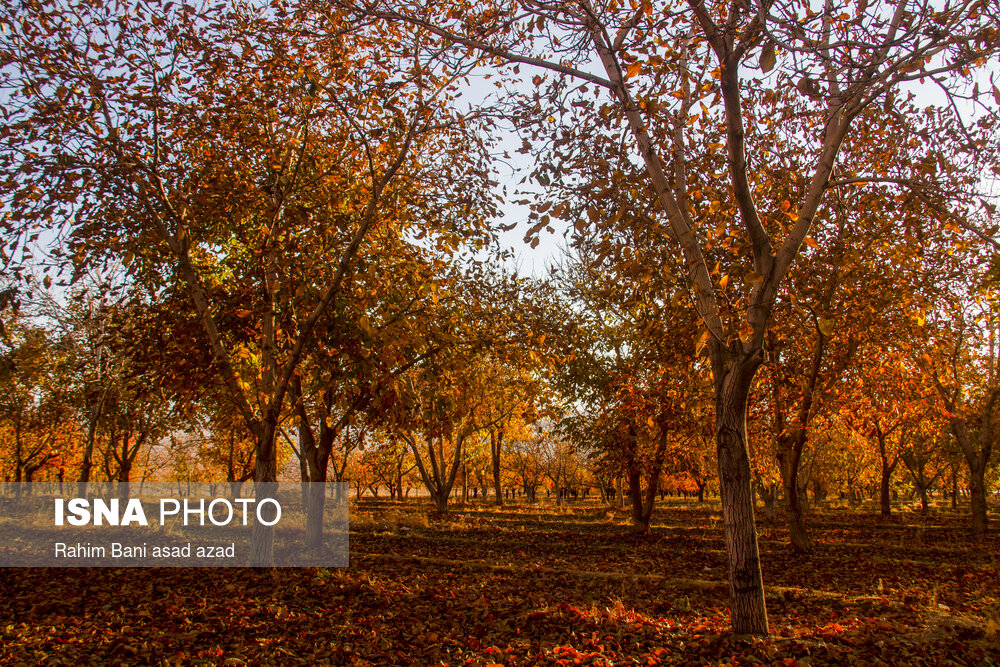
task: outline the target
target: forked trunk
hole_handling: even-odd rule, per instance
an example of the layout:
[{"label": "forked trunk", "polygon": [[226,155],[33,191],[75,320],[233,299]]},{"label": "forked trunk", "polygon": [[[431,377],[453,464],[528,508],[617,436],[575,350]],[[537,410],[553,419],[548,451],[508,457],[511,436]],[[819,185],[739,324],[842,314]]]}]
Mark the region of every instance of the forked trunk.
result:
[{"label": "forked trunk", "polygon": [[[667,414],[662,414],[659,419],[660,425],[660,433],[655,454],[648,471],[647,487],[644,494],[642,487],[642,470],[634,456],[630,456],[627,462],[627,474],[632,505],[632,521],[637,532],[644,533],[648,531],[654,506],[661,473],[666,453],[668,433],[666,426]],[[633,429],[630,434],[634,443],[635,433]]]},{"label": "forked trunk", "polygon": [[732,626],[734,634],[767,635],[768,624],[755,523],[752,479],[745,420],[749,391],[754,375],[762,360],[762,354],[734,354],[723,348],[713,350],[713,373],[715,377],[716,403],[716,432],[721,500],[725,529],[730,589]]},{"label": "forked trunk", "polygon": [[[302,453],[308,467],[307,471],[309,480],[306,504],[306,544],[308,548],[320,548],[323,544],[323,521],[325,509],[325,499],[328,475],[329,458],[335,434],[332,429],[325,428],[321,429],[319,447],[317,447],[311,427],[302,430],[306,438]],[[336,487],[339,494],[340,485]]]}]

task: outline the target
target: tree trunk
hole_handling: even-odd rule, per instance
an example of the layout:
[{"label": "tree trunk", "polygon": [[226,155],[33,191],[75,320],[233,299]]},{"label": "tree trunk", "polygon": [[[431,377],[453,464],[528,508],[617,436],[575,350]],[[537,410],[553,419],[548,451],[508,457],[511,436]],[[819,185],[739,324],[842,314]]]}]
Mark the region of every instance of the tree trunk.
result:
[{"label": "tree trunk", "polygon": [[970,467],[970,495],[972,515],[972,532],[976,535],[981,535],[987,532],[988,525],[987,512],[987,503],[985,479],[985,465],[979,465],[974,468]]},{"label": "tree trunk", "polygon": [[647,532],[648,528],[648,520],[644,513],[641,483],[641,478],[639,468],[633,457],[631,457],[627,464],[627,477],[633,527],[636,531],[642,533]]},{"label": "tree trunk", "polygon": [[321,548],[323,543],[323,524],[326,483],[311,482],[308,487],[306,526],[306,547],[311,548]]},{"label": "tree trunk", "polygon": [[798,476],[800,452],[792,443],[779,443],[779,466],[782,478],[782,484],[785,500],[786,519],[790,534],[790,541],[793,548],[796,552],[804,554],[811,552],[811,545],[804,522],[804,511],[799,490]]},{"label": "tree trunk", "polygon": [[120,465],[118,479],[118,494],[121,499],[126,500],[130,498],[130,476],[132,461],[128,458],[127,452]]},{"label": "tree trunk", "polygon": [[952,465],[952,477],[951,500],[951,507],[953,510],[957,510],[958,504],[958,463]]},{"label": "tree trunk", "polygon": [[448,510],[448,495],[449,494],[445,493],[438,492],[433,494],[433,498],[437,512],[442,513],[446,513]]},{"label": "tree trunk", "polygon": [[491,432],[491,461],[495,492],[495,504],[498,508],[503,506],[503,495],[501,487],[501,474],[500,455],[502,444],[503,434],[503,430],[499,430],[495,435]]},{"label": "tree trunk", "polygon": [[[969,468],[969,484],[972,515],[972,534],[977,535],[985,534],[988,528],[985,474],[992,448],[992,444],[989,439],[989,430],[984,425],[983,430],[979,435],[979,442],[973,443],[966,422],[962,419],[952,417],[950,421],[952,431],[962,450]],[[991,416],[987,413],[987,419]]]},{"label": "tree trunk", "polygon": [[100,402],[92,407],[87,432],[87,436],[82,454],[81,461],[80,475],[77,484],[77,496],[83,498],[87,497],[87,490],[91,475],[93,450],[95,442],[98,423],[100,417],[103,400],[103,397]]},{"label": "tree trunk", "polygon": [[[325,419],[321,419],[318,444],[302,397],[301,380],[297,374],[289,384],[290,396],[299,421],[298,431],[301,490],[306,511],[306,548],[321,548],[323,544],[323,520],[330,455],[338,430],[330,425]],[[337,504],[340,505],[340,485],[337,489]]]},{"label": "tree trunk", "polygon": [[880,492],[880,508],[882,516],[890,516],[891,512],[890,493],[890,482],[894,467],[887,465],[887,461],[883,458],[883,465],[881,473]]},{"label": "tree trunk", "polygon": [[303,506],[308,506],[309,500],[309,488],[310,476],[308,466],[308,462],[306,458],[306,453],[303,447],[303,441],[301,432],[300,431],[299,442],[299,450],[298,454],[300,473],[300,489]]},{"label": "tree trunk", "polygon": [[462,469],[462,505],[468,504],[468,477],[467,466],[463,456]]},{"label": "tree trunk", "polygon": [[[256,502],[259,506],[263,499],[276,497],[276,476],[275,423],[261,422],[256,444],[256,460],[254,486]],[[274,566],[273,542],[274,538],[274,526],[268,526],[259,521],[254,521],[251,532],[250,565],[257,568],[270,568]],[[267,503],[260,516],[268,521],[273,521],[273,504]]]},{"label": "tree trunk", "polygon": [[732,628],[735,634],[767,635],[768,624],[754,515],[755,506],[745,420],[750,386],[756,371],[762,361],[762,353],[738,354],[720,346],[712,351],[716,409],[716,433],[721,501],[725,526],[731,605]]}]

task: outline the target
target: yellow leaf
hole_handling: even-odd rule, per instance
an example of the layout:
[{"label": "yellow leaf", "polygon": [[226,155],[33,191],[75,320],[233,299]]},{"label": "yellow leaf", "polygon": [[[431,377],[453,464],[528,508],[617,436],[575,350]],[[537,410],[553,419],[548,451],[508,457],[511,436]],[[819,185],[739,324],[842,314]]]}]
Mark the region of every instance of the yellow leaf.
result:
[{"label": "yellow leaf", "polygon": [[642,66],[641,62],[636,62],[628,65],[626,73],[626,78],[631,78],[636,76],[640,73]]}]

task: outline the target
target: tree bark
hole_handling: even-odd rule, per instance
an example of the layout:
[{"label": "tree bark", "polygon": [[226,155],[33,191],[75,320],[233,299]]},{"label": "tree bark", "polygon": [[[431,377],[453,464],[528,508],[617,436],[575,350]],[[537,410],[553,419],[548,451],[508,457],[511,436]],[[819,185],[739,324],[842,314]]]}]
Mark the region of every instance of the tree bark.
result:
[{"label": "tree bark", "polygon": [[101,393],[101,397],[91,409],[87,429],[87,436],[85,442],[81,460],[80,475],[77,484],[77,496],[83,498],[87,497],[87,488],[90,481],[92,466],[93,468],[92,459],[96,437],[96,433],[103,406],[105,392]]},{"label": "tree bark", "polygon": [[[647,532],[648,528],[648,516],[644,510],[641,483],[641,477],[639,467],[636,462],[634,456],[629,456],[626,466],[626,474],[628,485],[631,508],[631,516],[633,527],[637,532],[642,533]],[[634,432],[630,434],[631,439],[635,437]]]},{"label": "tree bark", "polygon": [[880,511],[882,516],[890,516],[891,512],[890,485],[891,477],[895,466],[888,466],[884,460],[881,473],[880,486]]},{"label": "tree bark", "polygon": [[118,480],[118,494],[121,499],[126,500],[130,498],[130,476],[132,464],[132,460],[128,457],[125,457],[120,466]]},{"label": "tree bark", "polygon": [[746,413],[750,387],[754,376],[763,359],[762,352],[734,353],[716,343],[712,350],[713,375],[715,380],[716,428],[721,502],[724,520],[728,562],[733,633],[765,635],[769,632],[755,523],[752,477],[746,431]]},{"label": "tree bark", "polygon": [[958,504],[958,465],[957,462],[952,465],[952,477],[951,500],[951,507],[953,510],[957,510]]},{"label": "tree bark", "polygon": [[891,515],[890,484],[892,475],[900,459],[898,454],[890,461],[887,445],[887,440],[892,431],[898,428],[899,424],[887,431],[883,429],[877,417],[874,422],[874,430],[879,446],[879,451],[882,465],[879,491],[880,507],[881,515],[886,517]]},{"label": "tree bark", "polygon": [[495,504],[498,508],[503,506],[503,495],[501,485],[501,475],[500,456],[504,431],[500,429],[494,434],[491,430],[491,461],[495,492]]},{"label": "tree bark", "polygon": [[[984,534],[988,528],[988,510],[986,498],[985,472],[992,448],[991,433],[988,423],[983,425],[979,434],[979,442],[973,443],[965,420],[954,416],[950,421],[952,431],[962,450],[969,468],[969,482],[972,517],[972,532],[975,536]],[[990,419],[992,411],[988,409],[985,413],[985,420]]]},{"label": "tree bark", "polygon": [[782,487],[785,499],[786,521],[789,529],[791,545],[796,552],[804,554],[811,552],[811,543],[806,529],[802,501],[799,491],[798,475],[801,450],[792,444],[779,444],[779,466],[782,478]]},{"label": "tree bark", "polygon": [[[261,423],[257,434],[255,475],[254,482],[255,496],[258,506],[263,499],[276,497],[276,457],[275,438],[276,432],[275,421],[268,420]],[[250,565],[257,568],[270,568],[274,566],[273,542],[274,538],[274,526],[267,526],[258,521],[254,521],[251,532]],[[275,518],[266,511],[260,515],[269,521]],[[266,509],[271,510],[271,504],[267,503]]]},{"label": "tree bark", "polygon": [[986,534],[988,527],[988,514],[985,477],[986,467],[984,463],[973,468],[970,465],[970,495],[972,515],[972,533],[976,535]]}]

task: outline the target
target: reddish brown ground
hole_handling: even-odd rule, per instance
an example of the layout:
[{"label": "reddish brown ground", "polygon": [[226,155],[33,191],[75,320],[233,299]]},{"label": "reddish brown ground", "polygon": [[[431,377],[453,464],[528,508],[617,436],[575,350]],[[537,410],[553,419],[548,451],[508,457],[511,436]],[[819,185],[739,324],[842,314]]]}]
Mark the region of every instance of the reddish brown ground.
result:
[{"label": "reddish brown ground", "polygon": [[1000,665],[1000,538],[971,539],[963,517],[898,515],[890,519],[835,509],[809,517],[816,550],[811,557],[795,557],[785,545],[783,531],[761,523],[761,547],[772,633],[766,640],[728,637],[723,542],[715,510],[679,505],[661,510],[649,536],[633,535],[621,513],[595,508],[570,510],[515,508],[499,513],[475,508],[425,522],[419,509],[367,504],[352,510],[351,568],[340,570],[281,570],[272,575],[246,570],[200,569],[0,569],[0,664],[471,664],[717,664]]}]

